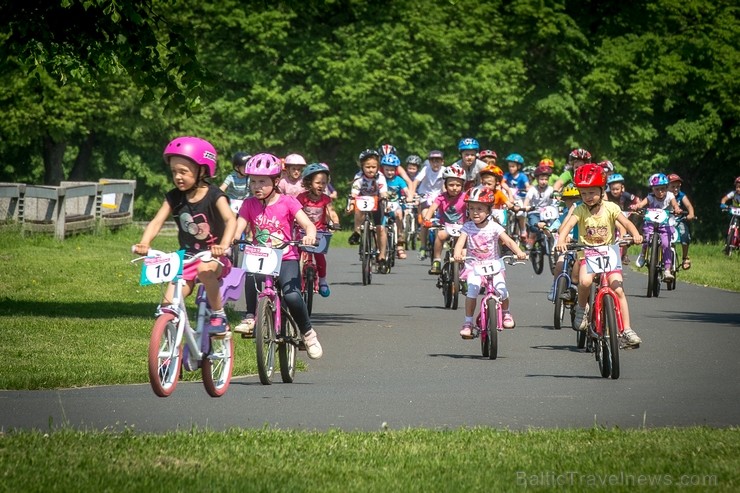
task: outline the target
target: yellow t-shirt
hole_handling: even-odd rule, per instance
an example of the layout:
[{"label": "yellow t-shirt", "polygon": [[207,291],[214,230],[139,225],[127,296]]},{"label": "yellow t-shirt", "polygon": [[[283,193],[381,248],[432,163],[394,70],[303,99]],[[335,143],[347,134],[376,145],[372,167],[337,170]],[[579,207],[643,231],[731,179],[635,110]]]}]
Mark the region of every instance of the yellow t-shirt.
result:
[{"label": "yellow t-shirt", "polygon": [[579,242],[592,246],[609,245],[615,243],[615,224],[617,220],[617,216],[621,213],[620,207],[615,203],[602,200],[601,206],[598,215],[593,215],[585,204],[581,204],[574,209],[573,213],[578,219]]}]

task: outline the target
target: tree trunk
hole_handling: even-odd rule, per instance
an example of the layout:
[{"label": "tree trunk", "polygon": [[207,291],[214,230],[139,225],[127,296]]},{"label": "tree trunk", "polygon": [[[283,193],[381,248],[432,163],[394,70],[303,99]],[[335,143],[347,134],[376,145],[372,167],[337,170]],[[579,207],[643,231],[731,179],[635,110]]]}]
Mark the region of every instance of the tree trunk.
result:
[{"label": "tree trunk", "polygon": [[93,149],[94,148],[95,136],[94,132],[90,132],[87,136],[80,144],[79,151],[72,169],[68,178],[73,181],[90,181],[89,172]]},{"label": "tree trunk", "polygon": [[43,137],[43,156],[45,172],[44,177],[44,184],[49,185],[59,185],[64,178],[63,159],[64,153],[66,149],[66,142],[57,142],[48,134]]}]

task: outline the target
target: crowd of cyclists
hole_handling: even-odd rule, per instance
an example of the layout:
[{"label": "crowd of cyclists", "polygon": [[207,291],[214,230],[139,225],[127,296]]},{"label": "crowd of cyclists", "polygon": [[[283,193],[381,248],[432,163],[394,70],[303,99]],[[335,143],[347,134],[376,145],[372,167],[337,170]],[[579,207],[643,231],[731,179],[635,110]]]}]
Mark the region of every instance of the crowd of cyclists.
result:
[{"label": "crowd of cyclists", "polygon": [[[434,148],[423,157],[411,153],[403,161],[390,143],[360,151],[345,211],[354,218],[349,244],[358,244],[363,213],[354,206],[354,199],[372,197],[379,204],[373,213],[377,246],[377,273],[388,274],[390,261],[407,259],[403,218],[410,213],[417,228],[420,260],[431,259],[430,275],[440,275],[443,247],[450,237],[437,225],[456,224],[462,226],[454,247],[454,260],[465,264],[460,276],[465,286],[465,316],[459,335],[471,339],[474,311],[481,283],[470,262],[500,258],[506,250],[523,260],[542,231],[558,234],[552,255],[566,251],[569,238],[591,246],[613,244],[618,237],[630,234],[637,245],[646,235],[659,234],[666,264],[679,260],[671,258],[669,227],[646,222],[641,231],[639,211],[644,208],[666,209],[689,222],[694,216],[693,205],[681,188],[682,180],[676,173],[654,173],[647,182],[650,192],[643,198],[627,191],[624,178],[608,160],[595,163],[590,152],[580,147],[569,152],[563,171],[556,173],[553,159],[544,157],[533,167],[518,153],[507,154],[500,166],[496,151],[482,148],[475,138],[460,139],[456,159],[446,159],[443,152]],[[226,252],[235,238],[247,237],[260,244],[284,249],[279,279],[285,302],[298,325],[310,358],[320,358],[323,352],[300,292],[299,247],[286,243],[299,238],[303,245],[313,245],[318,233],[340,223],[335,204],[340,199],[331,182],[331,172],[327,163],[308,163],[302,155],[293,153],[282,158],[269,153],[235,153],[232,159],[233,170],[219,187],[211,183],[216,174],[216,150],[208,141],[195,137],[179,137],[168,144],[162,156],[171,170],[175,188],[166,194],[161,208],[133,250],[143,255],[169,215],[175,217],[181,248],[191,252],[209,249],[221,259],[221,265],[198,263],[186,274],[191,291],[196,276],[203,282],[214,313],[209,330],[220,332],[228,329],[216,282],[227,274],[232,265]],[[579,288],[561,295],[577,299],[573,329],[585,331],[588,312],[588,292],[593,278],[576,262],[570,275]],[[636,348],[642,342],[630,325],[628,302],[622,286],[621,265],[608,274],[611,288],[618,294],[624,323],[623,345]],[[233,330],[247,337],[253,336],[257,280],[247,281],[245,316]],[[508,292],[503,269],[495,282],[503,301],[503,327],[512,329],[516,323],[508,308]],[[326,257],[317,253],[318,293],[325,298],[331,295]],[[690,269],[689,247],[691,238],[686,221],[677,224],[682,250],[681,269]],[[740,176],[735,181],[735,190],[722,198],[722,207],[740,207]],[[392,216],[400,229],[396,245],[388,247],[385,223]],[[645,266],[645,243],[635,265]],[[555,278],[562,270],[562,257],[555,262]],[[631,262],[625,248],[621,253],[622,264]],[[671,268],[666,269],[665,280],[672,280]],[[545,213],[548,207],[558,210],[555,215]],[[552,301],[555,295],[553,286],[547,297]],[[162,305],[168,304],[168,291]]]}]

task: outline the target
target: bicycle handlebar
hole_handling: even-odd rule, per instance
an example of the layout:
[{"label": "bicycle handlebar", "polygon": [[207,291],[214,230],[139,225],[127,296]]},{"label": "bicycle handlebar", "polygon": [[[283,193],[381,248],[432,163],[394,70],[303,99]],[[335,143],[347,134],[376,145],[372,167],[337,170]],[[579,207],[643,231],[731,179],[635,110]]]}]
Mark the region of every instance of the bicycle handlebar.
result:
[{"label": "bicycle handlebar", "polygon": [[[188,256],[183,260],[183,264],[187,265],[198,260],[205,262],[215,262],[222,266],[225,266],[219,259],[213,256],[209,249]],[[146,256],[138,257],[130,261],[133,263],[140,261],[149,257],[156,257],[166,255],[168,253],[154,249],[149,249]],[[132,247],[132,253],[134,253],[134,247]]]}]

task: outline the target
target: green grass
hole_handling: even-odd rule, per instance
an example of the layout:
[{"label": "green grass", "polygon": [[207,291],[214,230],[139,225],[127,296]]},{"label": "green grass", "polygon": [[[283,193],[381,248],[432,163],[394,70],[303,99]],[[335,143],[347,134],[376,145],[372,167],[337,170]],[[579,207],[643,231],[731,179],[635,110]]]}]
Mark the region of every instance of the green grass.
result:
[{"label": "green grass", "polygon": [[[71,237],[60,242],[45,236],[22,237],[17,229],[6,227],[0,230],[0,255],[4,267],[0,272],[0,322],[3,328],[4,365],[0,366],[0,389],[36,389],[148,382],[146,358],[154,311],[163,294],[160,286],[143,286],[138,285],[140,264],[131,265],[130,246],[138,241],[142,230],[133,227],[114,233],[109,232]],[[254,341],[236,338],[234,375],[256,374]],[[155,242],[155,248],[165,250],[177,248],[176,236],[161,235]],[[184,373],[184,380],[200,380],[200,371]],[[230,312],[231,323],[238,322],[238,314]],[[190,307],[195,306],[191,296]]]},{"label": "green grass", "polygon": [[[740,276],[740,255],[734,254],[731,258],[723,254],[724,243],[697,243],[690,245],[689,254],[692,265],[689,270],[680,270],[678,276],[678,283],[685,282],[705,286],[715,287],[733,291],[740,291],[740,284],[738,280]],[[633,259],[638,255],[640,247],[632,246],[629,251]],[[633,261],[631,265],[632,269],[639,272],[646,273],[648,268],[637,269]],[[682,255],[680,245],[677,245],[677,253],[680,259]]]},{"label": "green grass", "polygon": [[[505,491],[566,489],[570,491],[674,491],[678,489],[693,491],[737,491],[740,486],[740,430],[702,428],[647,430],[594,429],[513,432],[480,428],[441,431],[419,430],[364,432],[315,432],[264,430],[231,430],[224,432],[197,430],[166,433],[162,435],[71,431],[10,433],[0,436],[0,462],[4,491],[246,491],[401,492]],[[688,483],[691,488],[681,488],[680,482]]]}]

